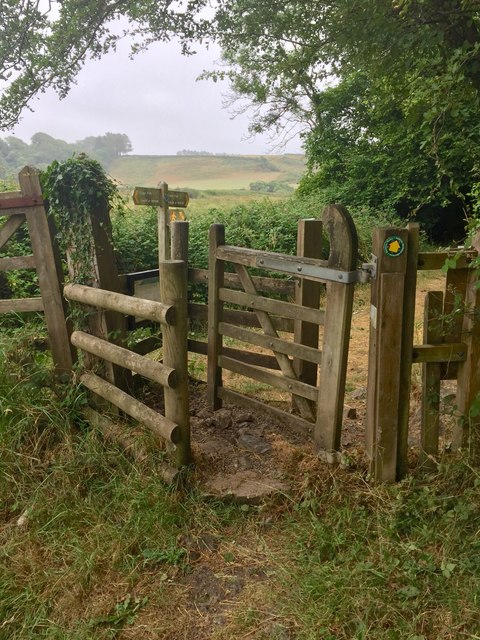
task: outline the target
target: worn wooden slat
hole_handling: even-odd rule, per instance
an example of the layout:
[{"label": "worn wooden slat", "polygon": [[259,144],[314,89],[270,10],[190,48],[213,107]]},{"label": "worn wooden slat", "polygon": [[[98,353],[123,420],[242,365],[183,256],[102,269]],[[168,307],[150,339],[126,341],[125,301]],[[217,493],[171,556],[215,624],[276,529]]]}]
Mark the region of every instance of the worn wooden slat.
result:
[{"label": "worn wooden slat", "polygon": [[[343,284],[336,282],[328,282],[326,292],[327,299],[325,323],[322,347],[322,361],[317,408],[317,419],[314,438],[316,449],[330,451],[339,450],[341,435],[348,353],[353,306],[354,284]],[[325,208],[322,220],[330,240],[330,251],[328,266],[334,269],[350,271],[355,269],[358,256],[358,238],[354,222],[346,208],[339,205],[331,205]]]},{"label": "worn wooden slat", "polygon": [[288,355],[299,358],[303,360],[317,364],[321,364],[321,352],[317,349],[292,342],[271,336],[267,336],[257,332],[247,330],[228,323],[221,322],[219,326],[219,330],[222,335],[251,344],[276,351]]},{"label": "worn wooden slat", "polygon": [[44,307],[42,298],[25,298],[23,299],[14,299],[0,300],[0,313],[19,312],[39,312],[44,310]]},{"label": "worn wooden slat", "polygon": [[[294,370],[292,361],[285,354],[272,350],[277,360],[283,375],[292,380],[296,380],[296,374]],[[235,264],[235,269],[239,277],[245,292],[250,295],[256,295],[256,289],[247,270],[244,265]],[[273,337],[278,338],[278,334],[268,313],[264,311],[258,310],[255,312],[265,334]],[[303,418],[312,419],[314,414],[312,405],[304,398],[303,394],[299,393],[299,397],[297,401],[297,406]]]},{"label": "worn wooden slat", "polygon": [[80,377],[80,382],[91,391],[117,407],[125,413],[143,424],[157,437],[168,442],[177,443],[180,438],[180,430],[178,425],[140,402],[128,394],[102,378],[91,372],[85,372]]},{"label": "worn wooden slat", "polygon": [[289,318],[293,320],[300,320],[305,321],[319,325],[323,325],[325,316],[325,312],[322,310],[299,306],[294,304],[239,291],[236,291],[225,288],[221,288],[219,292],[219,296],[222,301],[277,315]]},{"label": "worn wooden slat", "polygon": [[26,220],[25,214],[16,214],[9,217],[0,229],[0,249],[4,246],[12,236],[22,225]]},{"label": "worn wooden slat", "polygon": [[418,261],[417,265],[418,270],[439,270],[444,267],[447,259],[454,257],[456,258],[455,265],[448,270],[462,269],[469,266],[473,259],[478,255],[476,250],[467,250],[469,251],[437,252],[420,252],[418,255]]},{"label": "worn wooden slat", "polygon": [[123,367],[127,368],[131,371],[139,374],[163,386],[174,388],[176,384],[176,374],[174,369],[156,361],[143,357],[127,349],[110,343],[106,341],[81,331],[75,331],[71,337],[72,342],[76,347]]},{"label": "worn wooden slat", "polygon": [[228,370],[243,376],[248,377],[263,383],[268,384],[277,389],[289,392],[311,401],[315,401],[317,397],[317,388],[287,377],[283,373],[270,371],[257,366],[235,360],[226,356],[220,355],[218,361],[220,366]]},{"label": "worn wooden slat", "polygon": [[0,258],[0,271],[6,271],[24,269],[36,269],[36,264],[35,259],[33,255],[27,256],[20,256]]},{"label": "worn wooden slat", "polygon": [[438,363],[459,362],[463,362],[466,360],[467,352],[467,345],[462,342],[460,343],[440,344],[436,345],[434,344],[414,345],[412,353],[412,358],[414,363]]},{"label": "worn wooden slat", "polygon": [[[253,276],[252,279],[258,292],[281,294],[292,297],[295,295],[297,285],[295,280],[291,280],[276,278]],[[195,268],[188,269],[189,278],[189,282],[193,284],[208,284],[208,270]],[[239,279],[237,275],[233,273],[229,273],[225,272],[224,277],[224,283],[228,288],[235,289],[241,289],[242,287]]]},{"label": "worn wooden slat", "polygon": [[[420,462],[427,469],[434,469],[435,463],[434,458],[438,456],[440,408],[441,368],[438,362],[423,364],[422,371],[422,418],[420,452]],[[423,338],[426,343],[434,344],[442,342],[442,323],[441,316],[443,308],[443,292],[427,292],[425,300]]]},{"label": "worn wooden slat", "polygon": [[236,392],[220,387],[218,391],[220,397],[224,400],[246,408],[250,411],[261,413],[273,419],[276,423],[285,424],[296,430],[299,434],[311,433],[313,425],[308,421],[277,408]]},{"label": "worn wooden slat", "polygon": [[207,397],[209,405],[216,410],[222,406],[222,401],[218,394],[218,390],[222,385],[222,371],[218,359],[222,352],[223,340],[218,331],[218,325],[223,319],[223,305],[219,297],[219,292],[224,283],[224,261],[217,259],[217,252],[225,242],[225,234],[224,225],[215,224],[210,227],[209,236],[209,277],[208,300],[208,349],[207,372]]},{"label": "worn wooden slat", "polygon": [[[322,255],[323,225],[320,220],[311,219],[298,221],[297,240],[297,256],[320,259]],[[300,307],[308,307],[314,309],[319,309],[322,284],[306,279],[300,278],[296,292],[295,303]],[[295,319],[294,342],[313,348],[318,351],[319,345],[319,327],[317,323],[308,322],[299,317]],[[309,359],[301,359],[297,356],[294,360],[294,369],[297,373],[298,379],[313,386],[317,386],[318,370],[318,363]]]},{"label": "worn wooden slat", "polygon": [[[272,356],[230,347],[222,346],[222,353],[225,355],[240,361],[256,365],[270,369],[277,369],[279,368],[277,360]],[[188,340],[188,348],[189,352],[205,355],[208,355],[208,344],[205,342],[194,340]]]},{"label": "worn wooden slat", "polygon": [[405,278],[403,307],[401,359],[399,364],[400,372],[397,460],[397,479],[400,480],[407,474],[410,401],[411,380],[412,372],[412,346],[414,337],[416,292],[417,286],[417,270],[419,243],[419,223],[411,223],[407,224],[408,238],[407,259]]},{"label": "worn wooden slat", "polygon": [[23,195],[21,191],[11,191],[7,192],[0,192],[0,201],[3,201],[8,200],[14,198],[21,198],[22,196]]},{"label": "worn wooden slat", "polygon": [[[298,257],[286,254],[275,253],[246,248],[224,245],[217,250],[217,257],[222,260],[249,267],[262,268],[261,260],[266,260],[273,259],[277,262],[282,262],[287,265],[296,267],[299,262]],[[309,258],[301,258],[301,264],[306,265],[328,267],[328,261]]]},{"label": "worn wooden slat", "polygon": [[[70,340],[70,326],[66,318],[66,304],[62,295],[63,274],[61,262],[52,225],[47,219],[46,213],[43,204],[26,210],[26,219],[33,252],[35,257],[36,267],[43,304],[44,313],[55,367],[59,373],[71,372],[75,355]],[[24,196],[42,198],[41,188],[39,180],[39,171],[31,167],[25,167],[19,174],[20,187]]]},{"label": "worn wooden slat", "polygon": [[65,286],[64,293],[67,299],[78,302],[128,315],[133,315],[144,318],[163,324],[169,324],[175,321],[175,308],[161,303],[148,300],[139,299],[112,291],[108,291],[103,289],[76,284],[70,284]]},{"label": "worn wooden slat", "polygon": [[27,196],[22,193],[20,196],[12,195],[7,193],[3,195],[10,195],[10,197],[4,197],[0,199],[0,211],[4,210],[21,209],[26,209],[32,207],[44,206],[44,202],[41,195]]},{"label": "worn wooden slat", "polygon": [[[223,316],[224,320],[230,323],[253,328],[260,328],[261,326],[256,313],[252,312],[228,309],[223,309]],[[189,318],[202,321],[208,319],[208,310],[206,305],[195,303],[189,303],[188,308]],[[290,319],[277,316],[270,316],[274,327],[277,331],[289,333],[293,333],[294,326],[294,322]]]}]

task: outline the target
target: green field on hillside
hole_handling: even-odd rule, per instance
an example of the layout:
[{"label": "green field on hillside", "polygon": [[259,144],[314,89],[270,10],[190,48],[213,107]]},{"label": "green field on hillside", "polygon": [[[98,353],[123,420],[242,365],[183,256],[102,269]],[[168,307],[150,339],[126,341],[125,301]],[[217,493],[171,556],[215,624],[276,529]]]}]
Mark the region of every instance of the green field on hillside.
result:
[{"label": "green field on hillside", "polygon": [[305,172],[305,156],[298,154],[270,156],[138,156],[132,155],[119,158],[110,166],[109,174],[125,186],[156,186],[159,181],[166,181],[171,188],[188,187],[201,190],[213,189],[228,190],[249,188],[250,183],[258,181],[277,181],[295,185]]}]

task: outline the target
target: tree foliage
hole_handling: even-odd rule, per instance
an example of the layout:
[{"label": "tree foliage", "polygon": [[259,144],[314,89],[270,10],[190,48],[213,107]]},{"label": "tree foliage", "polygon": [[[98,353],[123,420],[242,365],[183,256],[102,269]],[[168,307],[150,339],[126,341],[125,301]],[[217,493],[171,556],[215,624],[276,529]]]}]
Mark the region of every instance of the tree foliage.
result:
[{"label": "tree foliage", "polygon": [[472,186],[479,181],[480,103],[480,2],[473,0],[320,0],[258,3],[254,0],[232,0],[224,3],[219,20],[226,71],[221,73],[230,78],[236,95],[252,100],[258,111],[251,130],[258,131],[273,127],[283,131],[292,122],[302,126],[312,175],[304,184],[304,189],[329,189],[334,197],[343,197],[350,203],[378,206],[403,205],[407,208],[427,202],[444,204],[456,196],[467,203]]},{"label": "tree foliage", "polygon": [[74,154],[87,154],[106,168],[118,157],[130,152],[132,148],[131,142],[126,134],[108,132],[101,136],[90,136],[74,143],[68,143],[63,140],[54,138],[44,132],[38,132],[33,135],[29,144],[14,136],[8,136],[0,140],[0,179],[14,173],[27,164],[32,164],[39,167],[45,167],[55,160],[60,161],[66,160]]},{"label": "tree foliage", "polygon": [[283,136],[300,127],[309,157],[311,175],[303,184],[305,190],[320,189],[359,205],[409,210],[425,203],[443,205],[457,198],[467,211],[479,190],[480,152],[480,0],[217,0],[209,11],[209,0],[92,0],[52,2],[43,10],[42,0],[5,0],[0,5],[0,19],[5,28],[0,49],[0,78],[5,84],[0,103],[0,128],[13,124],[32,97],[50,85],[65,96],[87,57],[99,57],[111,49],[127,31],[133,36],[134,52],[154,42],[179,37],[183,51],[189,54],[197,41],[214,40],[223,48],[223,66],[205,75],[229,78],[240,111],[243,98],[254,111],[251,127],[252,133],[272,129]]}]

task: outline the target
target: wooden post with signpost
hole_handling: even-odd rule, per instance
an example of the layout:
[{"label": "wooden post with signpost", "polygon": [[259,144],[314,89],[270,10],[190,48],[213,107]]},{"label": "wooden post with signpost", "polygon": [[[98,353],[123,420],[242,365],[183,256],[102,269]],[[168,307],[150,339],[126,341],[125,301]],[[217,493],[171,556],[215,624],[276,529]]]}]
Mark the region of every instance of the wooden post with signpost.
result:
[{"label": "wooden post with signpost", "polygon": [[158,215],[158,247],[159,263],[170,260],[171,256],[170,208],[171,207],[183,209],[187,207],[189,202],[189,197],[188,192],[169,190],[168,184],[164,182],[160,182],[158,188],[139,187],[135,187],[133,194],[133,201],[135,205],[157,206]]},{"label": "wooden post with signpost", "polygon": [[372,282],[371,303],[370,344],[369,348],[366,439],[367,450],[371,463],[371,473],[376,480],[393,482],[397,479],[398,469],[398,444],[400,425],[399,405],[401,394],[402,366],[402,334],[405,319],[404,308],[404,295],[408,253],[408,229],[383,228],[374,230],[373,239],[373,254],[377,272]]}]

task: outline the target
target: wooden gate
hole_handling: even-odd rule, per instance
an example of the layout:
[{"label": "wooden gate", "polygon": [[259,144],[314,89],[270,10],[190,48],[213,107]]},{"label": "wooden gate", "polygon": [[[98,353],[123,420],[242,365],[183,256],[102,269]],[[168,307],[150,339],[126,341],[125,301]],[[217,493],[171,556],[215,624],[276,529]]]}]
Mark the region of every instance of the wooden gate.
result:
[{"label": "wooden gate", "polygon": [[19,174],[20,191],[0,193],[0,218],[5,216],[6,220],[0,228],[0,250],[4,247],[22,226],[26,225],[32,246],[32,255],[26,255],[0,258],[0,271],[8,271],[26,269],[36,270],[41,297],[0,300],[0,313],[37,311],[44,313],[54,362],[58,372],[70,371],[72,367],[73,353],[70,343],[65,318],[65,308],[61,292],[62,282],[62,273],[59,256],[55,241],[55,233],[46,215],[39,179],[39,171],[32,167],[25,167]]},{"label": "wooden gate", "polygon": [[[317,449],[329,452],[339,451],[354,289],[361,276],[356,270],[358,251],[357,233],[351,217],[345,208],[334,204],[325,209],[322,222],[330,241],[329,260],[272,253],[226,245],[223,225],[212,225],[210,232],[209,300],[208,325],[208,400],[213,409],[219,409],[225,400],[273,414],[276,420],[284,421],[300,429],[308,429],[315,425],[314,436]],[[227,388],[224,382],[223,370],[228,370],[289,393],[300,415],[294,415]],[[249,269],[288,274],[298,281],[296,301],[286,302],[261,294]],[[262,356],[248,351],[235,355],[224,347],[224,337],[260,347],[270,352]],[[226,305],[249,309],[255,312],[257,329],[247,328],[237,321]],[[307,221],[302,233],[310,234],[309,245],[321,246],[322,231],[317,221]],[[238,290],[227,284],[225,264],[232,264],[242,288]],[[319,283],[326,283],[325,306],[319,309]],[[320,374],[318,382],[318,368],[321,362]]]}]

